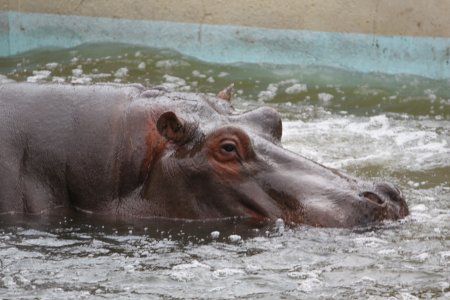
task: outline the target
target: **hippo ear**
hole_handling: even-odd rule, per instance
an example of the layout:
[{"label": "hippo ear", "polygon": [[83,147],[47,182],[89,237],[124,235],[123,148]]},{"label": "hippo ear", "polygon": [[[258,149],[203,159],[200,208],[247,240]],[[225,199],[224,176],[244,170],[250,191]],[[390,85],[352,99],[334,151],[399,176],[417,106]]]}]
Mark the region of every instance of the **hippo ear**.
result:
[{"label": "hippo ear", "polygon": [[234,92],[234,83],[233,83],[226,88],[221,91],[217,94],[217,97],[227,101],[231,102],[232,95]]},{"label": "hippo ear", "polygon": [[164,137],[168,140],[176,143],[182,141],[184,137],[184,122],[178,118],[174,112],[169,111],[162,114],[159,118],[156,125],[158,131],[160,135]]}]

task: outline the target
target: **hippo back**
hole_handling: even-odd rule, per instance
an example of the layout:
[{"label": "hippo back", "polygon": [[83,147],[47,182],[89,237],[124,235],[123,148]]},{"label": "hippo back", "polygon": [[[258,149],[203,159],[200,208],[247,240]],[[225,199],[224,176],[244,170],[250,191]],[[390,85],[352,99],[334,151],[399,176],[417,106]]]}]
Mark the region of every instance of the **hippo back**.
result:
[{"label": "hippo back", "polygon": [[97,198],[91,205],[96,207],[118,192],[112,183],[117,180],[121,160],[116,159],[123,147],[123,129],[126,109],[133,98],[139,94],[141,89],[137,87],[103,85],[85,86],[15,83],[0,85],[0,182],[0,211],[22,211],[30,213],[37,213],[55,205],[67,205],[70,198],[88,199]]}]

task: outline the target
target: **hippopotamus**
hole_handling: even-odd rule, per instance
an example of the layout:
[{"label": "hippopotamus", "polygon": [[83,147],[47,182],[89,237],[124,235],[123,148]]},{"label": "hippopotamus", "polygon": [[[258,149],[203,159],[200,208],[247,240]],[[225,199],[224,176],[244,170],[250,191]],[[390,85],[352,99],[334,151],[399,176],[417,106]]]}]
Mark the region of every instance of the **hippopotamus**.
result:
[{"label": "hippopotamus", "polygon": [[97,84],[88,86],[60,84],[7,83],[0,86],[0,213],[43,214],[61,207],[82,212],[106,216],[130,218],[167,218],[193,220],[215,220],[223,218],[247,218],[258,221],[282,219],[289,223],[326,227],[342,227],[363,226],[384,220],[395,220],[408,216],[408,208],[401,191],[390,182],[369,183],[325,166],[286,149],[281,145],[282,131],[282,118],[275,109],[267,106],[244,112],[237,112],[232,106],[230,86],[217,95],[168,91],[160,87],[146,88],[140,85]]}]

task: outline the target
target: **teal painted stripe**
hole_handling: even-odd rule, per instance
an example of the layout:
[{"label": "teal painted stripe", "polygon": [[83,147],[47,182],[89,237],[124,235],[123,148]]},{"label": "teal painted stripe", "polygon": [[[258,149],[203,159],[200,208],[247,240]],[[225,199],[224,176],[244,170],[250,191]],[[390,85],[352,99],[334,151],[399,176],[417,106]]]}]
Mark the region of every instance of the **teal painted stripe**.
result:
[{"label": "teal painted stripe", "polygon": [[217,63],[233,63],[238,62],[306,65],[320,65],[364,72],[379,72],[391,74],[411,74],[440,79],[450,78],[450,38],[391,36],[376,36],[363,34],[318,32],[312,31],[264,29],[238,26],[210,25],[191,24],[157,21],[115,19],[9,12],[9,47],[0,47],[0,56],[12,55],[40,47],[71,47],[90,42],[120,42],[159,48],[169,48],[205,61]]},{"label": "teal painted stripe", "polygon": [[9,16],[8,12],[0,11],[0,55],[10,54],[9,37]]}]

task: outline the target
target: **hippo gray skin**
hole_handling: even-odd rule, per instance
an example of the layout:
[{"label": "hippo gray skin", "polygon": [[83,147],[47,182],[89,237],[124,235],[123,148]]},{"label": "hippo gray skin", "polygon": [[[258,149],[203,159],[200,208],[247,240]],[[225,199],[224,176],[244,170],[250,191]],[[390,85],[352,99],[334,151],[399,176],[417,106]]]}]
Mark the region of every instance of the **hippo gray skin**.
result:
[{"label": "hippo gray skin", "polygon": [[139,85],[100,85],[82,86],[20,83],[0,84],[0,213],[43,214],[59,208],[65,208],[107,216],[131,218],[163,218],[207,220],[235,217],[249,218],[263,221],[281,218],[290,223],[327,227],[351,227],[388,219],[396,220],[408,215],[408,209],[401,192],[391,183],[370,184],[353,178],[287,150],[281,146],[282,124],[280,114],[269,106],[242,113],[235,112],[230,102],[230,89],[223,90],[218,96],[190,93],[169,92],[159,88],[147,89]]}]

